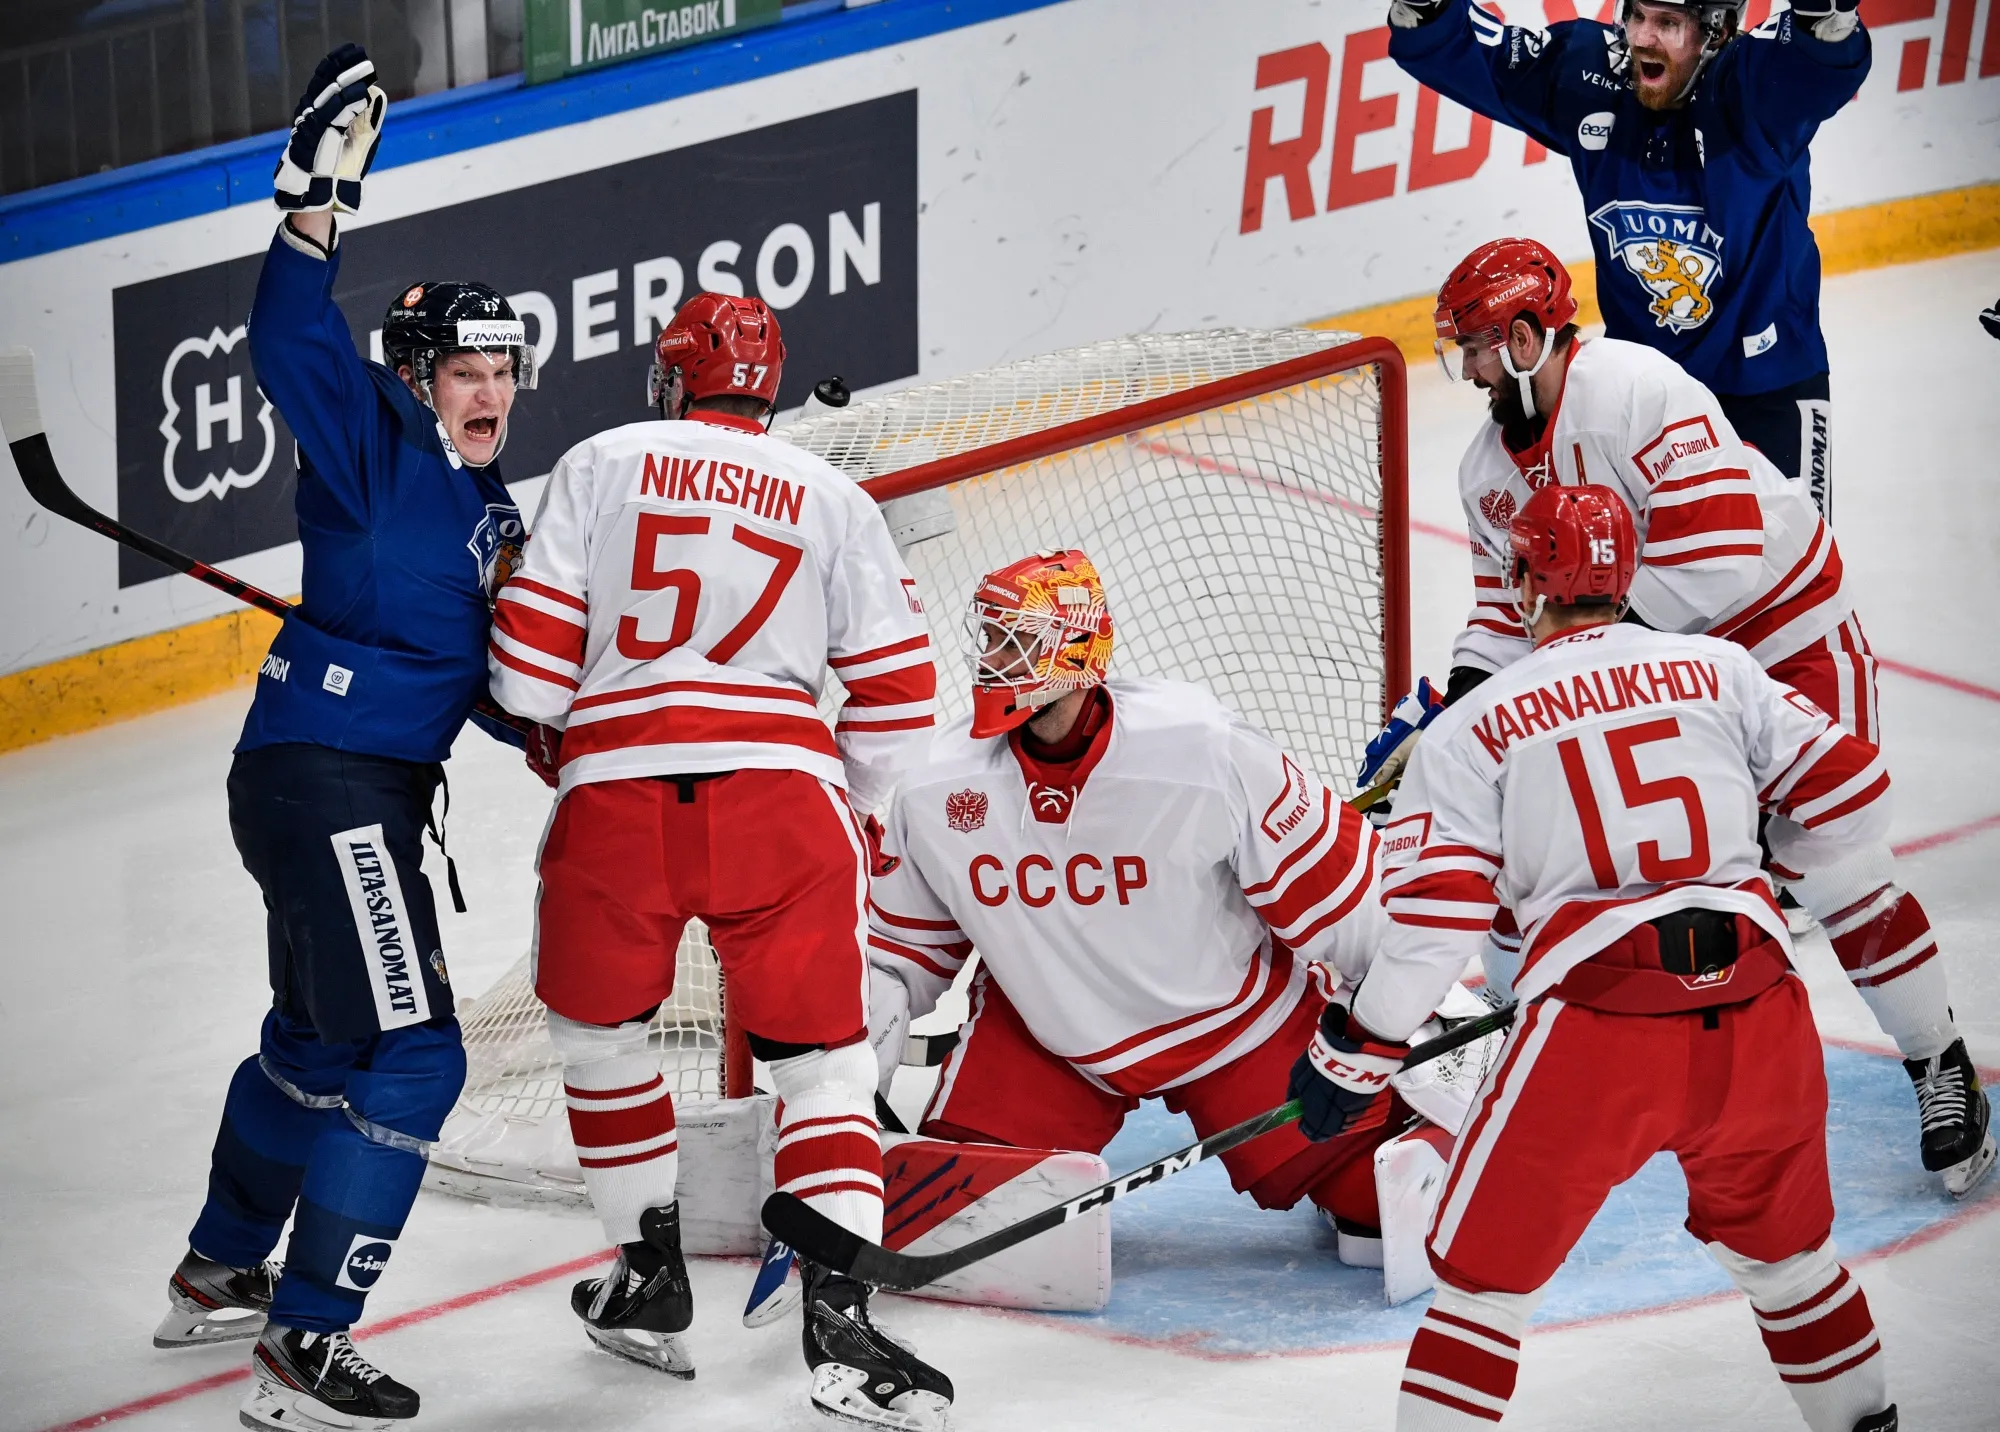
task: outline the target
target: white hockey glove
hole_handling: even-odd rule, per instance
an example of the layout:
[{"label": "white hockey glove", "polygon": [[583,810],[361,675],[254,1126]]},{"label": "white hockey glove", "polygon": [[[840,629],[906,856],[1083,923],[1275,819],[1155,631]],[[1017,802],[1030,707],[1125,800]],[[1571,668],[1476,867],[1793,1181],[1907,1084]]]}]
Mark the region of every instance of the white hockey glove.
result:
[{"label": "white hockey glove", "polygon": [[1816,38],[1826,43],[1837,43],[1848,38],[1859,25],[1858,0],[1798,0],[1791,7],[1796,24],[1803,26]]},{"label": "white hockey glove", "polygon": [[893,974],[871,964],[869,968],[869,1040],[877,1061],[879,1094],[886,1099],[889,1095],[895,1072],[902,1060],[911,1021],[909,991],[902,981]]},{"label": "white hockey glove", "polygon": [[375,83],[376,69],[360,46],[349,44],[334,50],[320,62],[306,91],[296,106],[290,137],[274,172],[274,201],[288,212],[353,211],[359,208],[361,180],[373,161],[386,108],[386,95]]},{"label": "white hockey glove", "polygon": [[1413,29],[1439,18],[1449,7],[1449,0],[1393,0],[1389,12],[1389,23],[1396,28]]}]

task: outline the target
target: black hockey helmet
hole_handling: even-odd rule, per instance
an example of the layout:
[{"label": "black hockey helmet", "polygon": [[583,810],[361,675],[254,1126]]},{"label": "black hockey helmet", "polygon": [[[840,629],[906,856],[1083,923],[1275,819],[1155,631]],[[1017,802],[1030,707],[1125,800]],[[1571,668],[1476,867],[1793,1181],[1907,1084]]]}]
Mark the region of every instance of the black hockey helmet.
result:
[{"label": "black hockey helmet", "polygon": [[525,326],[506,299],[491,287],[472,281],[444,280],[415,283],[392,302],[382,324],[382,346],[386,363],[393,369],[409,364],[419,385],[428,388],[438,354],[471,349],[494,355],[504,351],[513,357],[516,390],[533,389],[536,379],[534,350],[526,341]]},{"label": "black hockey helmet", "polygon": [[[1693,91],[1707,67],[1728,43],[1741,33],[1748,9],[1748,0],[1646,0],[1647,3],[1683,9],[1693,13],[1702,32],[1703,45],[1692,73],[1675,100],[1676,104],[1684,102]],[[1636,76],[1631,70],[1626,28],[1632,13],[1634,0],[1619,0],[1616,21],[1610,43],[1611,72],[1624,80],[1628,88],[1636,86]]]}]

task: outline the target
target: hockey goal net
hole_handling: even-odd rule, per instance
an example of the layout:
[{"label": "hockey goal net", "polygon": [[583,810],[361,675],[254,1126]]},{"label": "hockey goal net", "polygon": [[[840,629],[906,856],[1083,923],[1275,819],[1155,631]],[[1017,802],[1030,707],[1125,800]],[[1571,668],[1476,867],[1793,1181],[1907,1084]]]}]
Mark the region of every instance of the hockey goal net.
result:
[{"label": "hockey goal net", "polygon": [[[1114,670],[1200,681],[1336,786],[1346,784],[1387,703],[1407,687],[1406,414],[1402,358],[1390,342],[1337,332],[1220,330],[1130,337],[1049,354],[838,409],[819,408],[777,429],[780,436],[829,460],[883,502],[929,615],[939,671],[941,722],[964,717],[971,701],[960,631],[968,597],[984,573],[1038,549],[1077,546],[1092,555],[1107,587],[1117,633]],[[583,1193],[563,1111],[562,1074],[523,960],[461,1015],[470,1064],[465,1092],[433,1155],[434,1182],[458,1192],[579,1200]],[[654,1017],[651,1034],[669,1083],[684,1100],[750,1094],[749,1052],[726,1018],[726,991],[700,922],[683,939],[674,996]],[[836,710],[841,696],[830,675],[823,712]]]}]

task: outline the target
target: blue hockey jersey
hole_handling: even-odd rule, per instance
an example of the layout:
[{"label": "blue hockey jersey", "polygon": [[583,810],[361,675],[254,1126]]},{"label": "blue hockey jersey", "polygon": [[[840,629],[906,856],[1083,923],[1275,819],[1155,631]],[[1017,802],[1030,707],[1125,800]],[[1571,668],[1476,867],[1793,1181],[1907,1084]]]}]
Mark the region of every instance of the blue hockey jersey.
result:
[{"label": "blue hockey jersey", "polygon": [[1506,24],[1468,2],[1425,26],[1391,29],[1390,55],[1418,81],[1477,112],[1519,129],[1572,162],[1597,260],[1598,298],[1609,336],[1659,348],[1719,395],[1751,395],[1789,386],[1829,367],[1819,320],[1820,257],[1807,221],[1810,189],[1808,145],[1817,128],[1855,94],[1870,69],[1870,41],[1864,28],[1831,45],[1794,26],[1789,10],[1728,44],[1705,70],[1686,106],[1666,113],[1647,110],[1614,70],[1615,29],[1597,21],[1560,22],[1545,32]]},{"label": "blue hockey jersey", "polygon": [[418,762],[442,761],[476,700],[486,695],[490,596],[518,563],[525,527],[496,467],[467,468],[449,451],[436,418],[390,369],[361,359],[332,293],[340,252],[324,258],[281,226],[263,266],[247,330],[257,381],[296,436],[299,451],[296,508],[303,559],[303,600],[286,619],[265,660],[237,751],[293,741]]}]

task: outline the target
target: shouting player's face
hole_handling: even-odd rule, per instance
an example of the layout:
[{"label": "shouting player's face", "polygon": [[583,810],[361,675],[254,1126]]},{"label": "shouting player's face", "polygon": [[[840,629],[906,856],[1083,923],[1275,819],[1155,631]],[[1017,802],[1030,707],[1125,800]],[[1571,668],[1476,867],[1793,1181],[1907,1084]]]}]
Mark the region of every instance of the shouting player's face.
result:
[{"label": "shouting player's face", "polygon": [[1635,94],[1642,106],[1658,111],[1674,108],[1695,72],[1704,39],[1698,14],[1691,6],[1652,3],[1648,0],[1629,0],[1624,14],[1624,28],[1629,48]]},{"label": "shouting player's face", "polygon": [[512,356],[473,350],[462,350],[438,355],[434,368],[430,394],[433,409],[460,457],[470,466],[484,466],[496,456],[516,392]]}]

